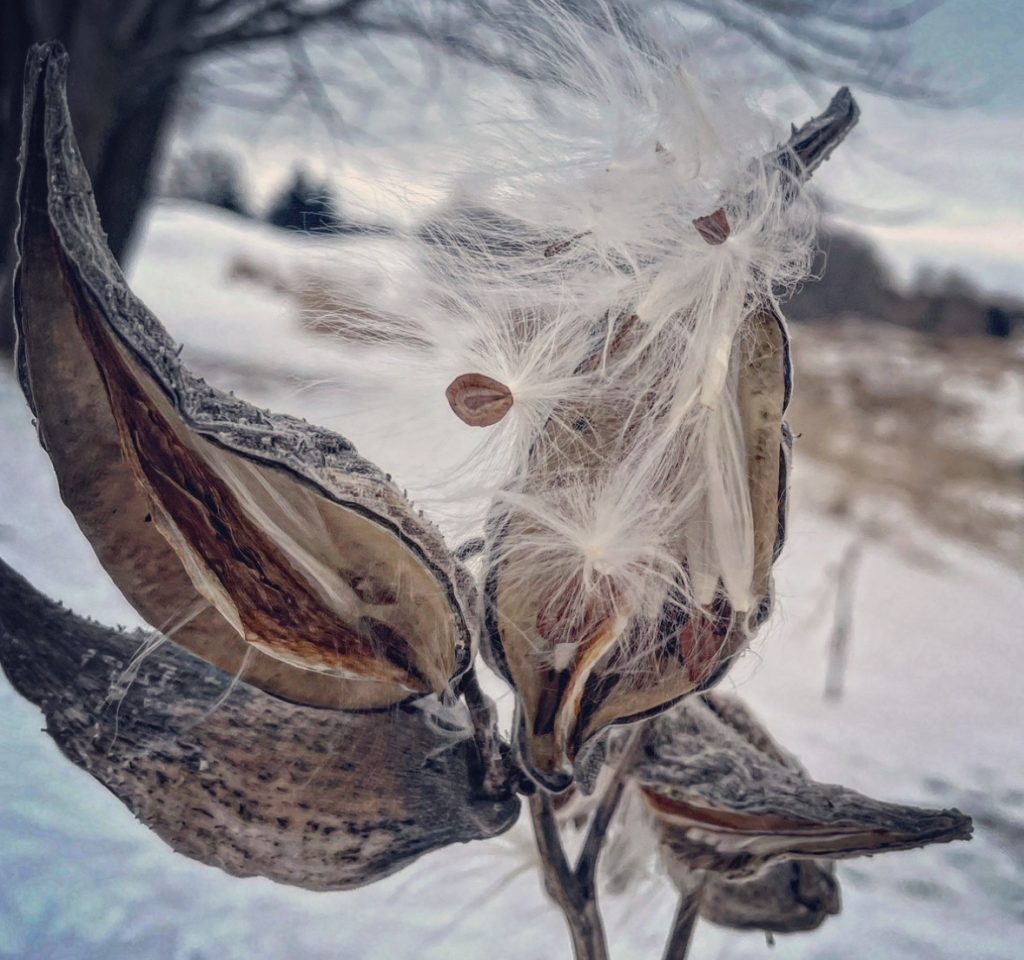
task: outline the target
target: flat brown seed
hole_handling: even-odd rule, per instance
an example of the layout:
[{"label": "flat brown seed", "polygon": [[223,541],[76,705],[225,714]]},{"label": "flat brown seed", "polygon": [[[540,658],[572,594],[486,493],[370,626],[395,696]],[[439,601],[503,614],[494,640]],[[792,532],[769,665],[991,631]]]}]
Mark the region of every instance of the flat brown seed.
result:
[{"label": "flat brown seed", "polygon": [[454,413],[465,423],[471,426],[490,426],[501,421],[511,408],[514,401],[513,395],[507,386],[492,378],[478,373],[468,373],[458,377],[446,388],[446,397]]},{"label": "flat brown seed", "polygon": [[725,212],[723,208],[718,208],[713,213],[693,220],[693,224],[704,240],[710,245],[719,245],[725,242],[731,234],[731,227]]}]

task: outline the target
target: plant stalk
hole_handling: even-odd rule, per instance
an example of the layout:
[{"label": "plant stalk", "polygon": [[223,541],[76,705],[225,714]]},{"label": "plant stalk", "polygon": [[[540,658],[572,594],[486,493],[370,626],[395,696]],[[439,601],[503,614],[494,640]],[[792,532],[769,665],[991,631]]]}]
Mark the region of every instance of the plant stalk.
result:
[{"label": "plant stalk", "polygon": [[693,892],[681,895],[663,955],[663,960],[687,960],[699,916],[699,911],[703,888],[701,885]]},{"label": "plant stalk", "polygon": [[595,893],[591,890],[591,896],[585,896],[577,877],[568,864],[559,834],[551,797],[539,790],[529,801],[531,814],[547,892],[561,910],[568,926],[575,960],[609,960],[607,943]]}]

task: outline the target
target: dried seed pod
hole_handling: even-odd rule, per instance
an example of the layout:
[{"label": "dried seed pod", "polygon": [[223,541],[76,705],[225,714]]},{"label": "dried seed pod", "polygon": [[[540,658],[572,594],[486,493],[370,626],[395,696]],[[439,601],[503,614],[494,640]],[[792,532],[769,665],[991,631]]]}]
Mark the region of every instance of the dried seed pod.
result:
[{"label": "dried seed pod", "polygon": [[760,930],[772,933],[791,933],[816,929],[829,917],[840,913],[840,890],[833,863],[825,861],[799,859],[770,865],[752,879],[733,881],[707,874],[701,889],[699,911],[701,917],[720,926],[743,930]]},{"label": "dried seed pod", "polygon": [[66,502],[108,572],[143,617],[159,630],[186,619],[174,632],[174,641],[231,673],[246,659],[245,680],[284,698],[320,706],[374,708],[447,688],[469,665],[473,587],[436,530],[419,516],[391,481],[341,437],[293,418],[268,413],[205,385],[182,365],[176,345],[129,288],[106,245],[84,166],[75,143],[65,95],[66,55],[54,44],[33,53],[27,71],[20,188],[19,264],[15,282],[19,374]]},{"label": "dried seed pod", "polygon": [[510,388],[498,381],[481,373],[469,373],[458,376],[446,389],[446,397],[454,413],[467,425],[484,427],[494,425],[504,418],[513,405],[514,399]]},{"label": "dried seed pod", "polygon": [[753,878],[774,862],[797,859],[832,860],[970,838],[972,820],[955,809],[936,811],[878,801],[848,789],[811,780],[793,757],[780,748],[740,703],[720,695],[692,699],[651,722],[644,753],[632,774],[661,830],[663,853],[668,863],[686,871],[708,871],[727,881]]},{"label": "dried seed pod", "polygon": [[355,888],[398,871],[422,854],[449,844],[496,836],[518,818],[517,797],[487,798],[478,790],[477,746],[457,733],[445,733],[414,707],[394,707],[388,714],[330,711],[290,704],[233,678],[172,644],[163,643],[140,663],[128,682],[125,672],[145,635],[111,629],[76,616],[41,594],[0,560],[0,664],[17,691],[44,711],[47,731],[68,759],[94,777],[177,852],[236,876],[259,876],[317,891]]},{"label": "dried seed pod", "polygon": [[[685,860],[673,855],[669,847],[662,845],[662,858],[670,876],[683,896],[699,896],[699,913],[702,918],[721,926],[742,930],[755,929],[773,933],[789,933],[816,929],[830,916],[840,913],[840,889],[833,862],[823,860],[797,859],[770,864],[750,878],[733,879],[708,870],[695,870]],[[806,777],[806,772],[796,757],[778,745],[739,698],[713,693],[703,698],[722,722],[724,731],[734,733],[760,753],[798,776]]]},{"label": "dried seed pod", "polygon": [[[752,523],[754,604],[749,614],[734,614],[719,587],[703,608],[688,613],[669,600],[654,625],[644,621],[616,593],[615,583],[599,575],[592,577],[585,602],[572,605],[567,598],[580,596],[572,582],[551,582],[527,552],[506,549],[504,544],[530,540],[534,533],[531,518],[511,514],[491,539],[490,564],[485,584],[486,658],[517,689],[519,709],[517,735],[524,766],[551,791],[565,789],[572,780],[572,767],[581,749],[610,725],[631,722],[660,712],[690,693],[708,688],[721,678],[770,610],[772,593],[771,568],[783,545],[788,487],[788,433],[783,418],[789,401],[791,374],[788,337],[780,314],[765,310],[750,316],[739,337],[736,400],[744,454]],[[581,483],[616,459],[616,450],[637,419],[651,415],[644,406],[633,403],[626,410],[608,403],[560,419],[585,421],[587,429],[568,436],[560,422],[549,425],[558,442],[537,442],[538,456],[526,487],[566,473]],[[624,314],[621,332],[611,341],[621,349],[635,332],[637,316]],[[558,630],[574,639],[571,656],[559,658]],[[633,640],[639,630],[657,631],[657,642],[642,647]],[[680,546],[680,564],[689,563],[684,544]]]},{"label": "dried seed pod", "polygon": [[[771,609],[771,566],[783,542],[789,437],[783,421],[790,385],[787,338],[774,290],[798,279],[809,251],[809,209],[797,201],[800,186],[858,122],[858,106],[844,87],[821,114],[793,131],[787,143],[751,164],[721,196],[718,209],[675,237],[665,193],[651,192],[657,203],[605,207],[607,184],[583,179],[597,210],[615,210],[615,227],[592,235],[581,255],[547,264],[548,295],[559,304],[563,287],[575,293],[552,319],[573,333],[573,368],[547,365],[552,411],[529,441],[528,452],[492,515],[485,569],[486,657],[517,688],[519,754],[535,779],[554,792],[571,784],[575,757],[606,727],[652,715],[721,678]],[[537,194],[562,213],[555,192]],[[568,611],[560,626],[552,627],[552,610]],[[732,233],[743,240],[722,245]]]}]

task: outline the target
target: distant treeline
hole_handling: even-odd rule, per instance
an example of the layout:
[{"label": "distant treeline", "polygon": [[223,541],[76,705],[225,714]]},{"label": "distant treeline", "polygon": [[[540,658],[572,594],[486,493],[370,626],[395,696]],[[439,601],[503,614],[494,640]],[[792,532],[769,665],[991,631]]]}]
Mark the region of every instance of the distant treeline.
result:
[{"label": "distant treeline", "polygon": [[1009,338],[1017,327],[1024,324],[1024,301],[1005,296],[988,294],[964,274],[954,270],[942,272],[929,268],[921,269],[908,288],[900,289],[874,246],[867,239],[852,232],[829,227],[821,235],[819,252],[814,267],[815,280],[808,281],[785,307],[787,316],[798,321],[823,323],[850,316],[896,324],[925,332],[947,335],[986,335]]},{"label": "distant treeline", "polygon": [[[956,271],[921,270],[909,288],[900,288],[874,246],[863,236],[833,227],[823,230],[813,276],[786,305],[786,315],[795,320],[819,324],[853,316],[938,334],[1010,337],[1017,326],[1024,326],[1024,301],[985,293],[965,275]],[[352,220],[345,216],[337,197],[324,181],[313,178],[301,169],[295,169],[261,215],[251,206],[238,163],[228,154],[211,150],[196,150],[174,161],[164,184],[163,195],[206,203],[283,228],[311,233],[378,235],[393,232],[389,226]],[[475,246],[483,245],[491,255],[514,254],[517,219],[494,210],[467,208],[446,212],[448,224],[464,222],[465,234]],[[430,218],[420,228],[420,237],[432,243],[460,243],[458,231],[439,232]],[[535,242],[524,223],[522,242]]]}]

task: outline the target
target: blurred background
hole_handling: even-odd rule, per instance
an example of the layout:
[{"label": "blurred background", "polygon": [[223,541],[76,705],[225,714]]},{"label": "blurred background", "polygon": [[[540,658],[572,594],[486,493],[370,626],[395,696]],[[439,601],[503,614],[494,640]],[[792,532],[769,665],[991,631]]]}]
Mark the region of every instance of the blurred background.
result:
[{"label": "blurred background", "polygon": [[[824,215],[816,275],[788,305],[798,377],[791,419],[797,438],[790,539],[778,570],[778,612],[725,685],[748,699],[819,780],[838,781],[885,799],[959,808],[976,818],[974,842],[839,866],[844,912],[815,932],[776,939],[776,957],[1013,959],[1024,944],[1024,728],[1019,693],[1024,664],[1024,139],[1024,7],[1015,0],[635,0],[612,8],[653,26],[711,84],[730,83],[783,124],[818,112],[839,83],[851,85],[862,107],[862,123],[815,180]],[[10,291],[21,71],[29,43],[58,37],[71,53],[71,108],[111,244],[137,292],[184,346],[190,366],[224,389],[339,430],[400,480],[426,452],[423,440],[388,433],[342,377],[344,347],[324,316],[387,303],[389,285],[402,279],[402,240],[453,199],[445,185],[454,144],[532,84],[557,83],[557,70],[509,41],[535,14],[512,0],[11,0],[0,12],[0,555],[45,592],[106,623],[138,624],[64,509],[13,373]],[[40,729],[41,717],[0,679],[0,958],[185,958],[567,957],[561,917],[544,899],[525,828],[487,844],[433,853],[397,876],[359,892],[317,895],[223,875],[173,854],[85,774],[66,763]],[[605,899],[615,957],[657,957],[675,902],[656,868],[627,895]],[[729,959],[766,956],[764,936],[700,926],[692,956]],[[586,20],[601,14],[588,0],[561,0],[560,7]]]}]

